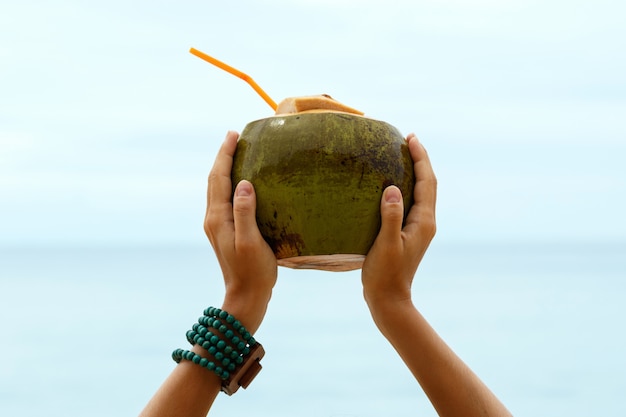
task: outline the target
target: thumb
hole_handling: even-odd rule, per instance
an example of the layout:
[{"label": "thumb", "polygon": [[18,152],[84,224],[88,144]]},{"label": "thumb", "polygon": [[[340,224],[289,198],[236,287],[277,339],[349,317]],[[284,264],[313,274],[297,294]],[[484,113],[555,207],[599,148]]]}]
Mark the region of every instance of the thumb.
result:
[{"label": "thumb", "polygon": [[391,185],[384,190],[381,202],[381,227],[378,238],[387,243],[397,242],[400,238],[404,214],[404,208],[401,191],[398,187]]},{"label": "thumb", "polygon": [[235,232],[235,239],[236,245],[244,245],[248,242],[252,241],[260,236],[256,220],[256,195],[252,184],[246,180],[241,180],[238,184],[235,190],[233,201],[233,212]]}]

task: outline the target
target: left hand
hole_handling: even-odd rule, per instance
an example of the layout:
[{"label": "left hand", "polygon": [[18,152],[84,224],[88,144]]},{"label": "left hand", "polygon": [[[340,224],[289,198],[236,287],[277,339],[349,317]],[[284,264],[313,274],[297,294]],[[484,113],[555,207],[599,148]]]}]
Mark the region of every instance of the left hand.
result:
[{"label": "left hand", "polygon": [[206,215],[204,225],[205,231],[214,249],[223,273],[226,291],[225,310],[241,310],[239,316],[252,315],[247,326],[252,327],[260,324],[277,278],[277,263],[275,255],[260,233],[256,221],[256,197],[253,185],[244,179],[237,186],[233,197],[232,190],[231,173],[233,161],[239,135],[235,132],[229,132],[219,151],[209,177]]}]

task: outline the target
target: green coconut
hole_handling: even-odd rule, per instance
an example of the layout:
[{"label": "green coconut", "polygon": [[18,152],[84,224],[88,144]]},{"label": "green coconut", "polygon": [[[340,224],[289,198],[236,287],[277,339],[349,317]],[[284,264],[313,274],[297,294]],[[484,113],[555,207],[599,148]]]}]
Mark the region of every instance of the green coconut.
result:
[{"label": "green coconut", "polygon": [[274,252],[280,265],[297,268],[310,268],[330,270],[347,270],[359,268],[380,230],[380,203],[383,191],[389,185],[396,185],[402,191],[406,216],[411,205],[415,180],[412,161],[405,139],[396,128],[385,122],[345,112],[327,111],[279,115],[251,122],[244,129],[239,138],[232,171],[233,187],[242,179],[249,180],[255,187],[257,198],[257,222],[261,233]]}]

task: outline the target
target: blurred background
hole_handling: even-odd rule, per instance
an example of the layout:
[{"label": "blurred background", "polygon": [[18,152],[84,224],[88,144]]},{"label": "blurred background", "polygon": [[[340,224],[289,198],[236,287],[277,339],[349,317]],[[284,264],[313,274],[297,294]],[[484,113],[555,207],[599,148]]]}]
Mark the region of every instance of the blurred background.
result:
[{"label": "blurred background", "polygon": [[[247,122],[271,115],[273,111],[247,84],[187,53],[193,46],[249,74],[277,101],[290,96],[326,93],[408,133],[415,132],[427,148],[439,180],[438,232],[415,285],[417,304],[449,343],[517,415],[622,416],[626,412],[621,393],[626,386],[623,331],[626,264],[626,55],[625,5],[617,1],[412,1],[336,0],[207,2],[117,1],[98,3],[70,0],[59,3],[30,0],[0,3],[0,354],[0,415],[136,415],[173,366],[168,353],[185,344],[184,333],[206,305],[221,303],[220,271],[202,229],[207,174],[227,130],[241,131]],[[299,413],[304,416],[435,415],[415,382],[376,331],[361,300],[358,271],[345,274],[280,269],[281,279],[261,334],[272,348],[263,377],[236,399],[220,399],[223,415]],[[320,343],[296,343],[311,338],[314,331]],[[320,368],[320,363],[338,366],[333,372]]]}]

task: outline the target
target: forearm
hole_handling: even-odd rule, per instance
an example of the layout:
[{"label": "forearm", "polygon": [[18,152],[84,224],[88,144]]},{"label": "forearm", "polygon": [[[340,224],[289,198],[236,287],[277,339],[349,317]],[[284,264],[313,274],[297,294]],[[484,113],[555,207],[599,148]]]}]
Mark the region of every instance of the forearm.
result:
[{"label": "forearm", "polygon": [[[214,372],[186,360],[182,360],[174,369],[141,413],[139,417],[164,417],[168,416],[205,417],[210,409],[221,388],[222,381]],[[270,294],[263,295],[257,294],[227,293],[221,308],[237,318],[251,334],[255,333],[259,327],[265,314],[269,300]],[[203,357],[210,358],[210,354],[199,345],[195,345],[191,350]],[[181,329],[182,336],[186,329]]]},{"label": "forearm", "polygon": [[511,416],[507,409],[458,356],[452,351],[408,299],[403,301],[391,303],[378,300],[375,306],[370,304],[370,310],[377,326],[399,354],[423,389],[440,416]]}]

